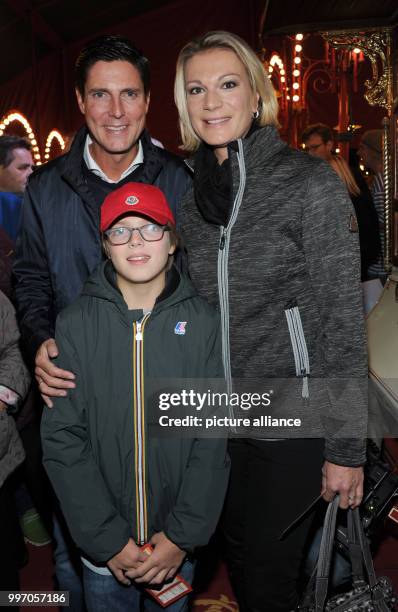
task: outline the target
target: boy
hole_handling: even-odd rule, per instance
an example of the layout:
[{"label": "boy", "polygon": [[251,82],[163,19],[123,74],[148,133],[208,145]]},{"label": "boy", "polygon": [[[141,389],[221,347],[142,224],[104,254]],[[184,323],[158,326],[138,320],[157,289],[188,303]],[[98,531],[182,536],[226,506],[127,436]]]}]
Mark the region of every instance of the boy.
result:
[{"label": "boy", "polygon": [[[147,438],[145,386],[147,378],[218,378],[223,376],[218,321],[214,312],[196,293],[187,279],[171,264],[178,242],[173,215],[162,192],[154,186],[130,182],[106,197],[101,210],[101,226],[107,259],[89,279],[80,298],[58,316],[56,339],[60,352],[57,364],[76,373],[77,385],[66,397],[56,399],[54,410],[45,410],[42,423],[44,462],[73,537],[83,555],[85,596],[88,610],[139,610],[142,597],[147,609],[159,607],[140,589],[141,584],[161,585],[179,572],[188,582],[192,581],[193,565],[185,556],[207,542],[215,528],[222,506],[228,479],[229,462],[226,456],[226,440],[166,438]],[[187,605],[186,598],[171,604],[169,610],[184,610]],[[139,548],[149,542],[155,549],[149,557]]]}]

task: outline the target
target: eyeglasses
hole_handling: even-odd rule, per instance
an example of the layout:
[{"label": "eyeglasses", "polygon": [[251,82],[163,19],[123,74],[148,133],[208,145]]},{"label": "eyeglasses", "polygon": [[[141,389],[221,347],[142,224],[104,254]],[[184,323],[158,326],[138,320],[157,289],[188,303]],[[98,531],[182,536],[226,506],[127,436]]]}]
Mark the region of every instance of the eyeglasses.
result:
[{"label": "eyeglasses", "polygon": [[318,148],[322,146],[325,143],[318,143],[320,144],[306,145],[305,146],[305,150],[308,151],[314,151],[318,150]]},{"label": "eyeglasses", "polygon": [[160,241],[163,237],[165,231],[170,231],[170,228],[152,223],[137,227],[132,228],[128,227],[116,227],[105,231],[104,234],[112,245],[120,245],[127,244],[131,239],[135,230],[139,232],[140,237],[145,241],[149,242]]}]

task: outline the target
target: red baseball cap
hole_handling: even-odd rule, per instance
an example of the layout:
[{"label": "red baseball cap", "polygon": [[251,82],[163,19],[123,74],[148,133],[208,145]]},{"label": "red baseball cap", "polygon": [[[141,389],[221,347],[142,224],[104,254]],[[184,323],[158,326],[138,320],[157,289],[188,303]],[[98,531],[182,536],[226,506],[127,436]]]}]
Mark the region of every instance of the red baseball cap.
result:
[{"label": "red baseball cap", "polygon": [[118,218],[126,214],[133,214],[143,215],[161,225],[166,225],[168,222],[175,226],[175,221],[174,216],[162,191],[158,188],[152,185],[131,182],[126,184],[112,192],[105,198],[101,208],[101,214],[100,227],[101,231],[107,230],[113,223]]}]

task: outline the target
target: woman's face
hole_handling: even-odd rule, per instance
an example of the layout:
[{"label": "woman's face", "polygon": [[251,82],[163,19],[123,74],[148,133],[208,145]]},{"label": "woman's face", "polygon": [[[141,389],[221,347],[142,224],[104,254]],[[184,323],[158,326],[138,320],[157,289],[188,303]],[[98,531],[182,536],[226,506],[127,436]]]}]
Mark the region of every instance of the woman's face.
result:
[{"label": "woman's face", "polygon": [[186,62],[184,71],[188,113],[194,131],[201,140],[214,147],[215,154],[220,164],[228,155],[226,147],[228,143],[245,136],[251,125],[253,118],[253,114],[257,109],[259,97],[257,93],[253,94],[245,67],[235,53],[228,49],[211,49],[196,54]]}]

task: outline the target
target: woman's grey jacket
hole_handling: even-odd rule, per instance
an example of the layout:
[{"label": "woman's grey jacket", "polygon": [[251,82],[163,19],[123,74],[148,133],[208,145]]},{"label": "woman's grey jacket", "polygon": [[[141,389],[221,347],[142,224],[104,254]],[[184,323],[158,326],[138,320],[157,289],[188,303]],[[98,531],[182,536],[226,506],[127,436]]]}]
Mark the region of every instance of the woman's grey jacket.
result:
[{"label": "woman's grey jacket", "polygon": [[[187,252],[190,274],[198,292],[220,308],[223,331],[223,359],[229,379],[274,379],[276,387],[283,390],[285,382],[293,386],[289,407],[304,416],[303,437],[325,437],[325,459],[340,465],[355,466],[364,464],[367,410],[367,358],[360,279],[360,264],[358,238],[353,221],[353,209],[343,184],[327,163],[291,148],[282,141],[274,127],[268,126],[253,132],[249,137],[229,145],[233,186],[233,208],[227,228],[206,222],[194,201],[193,188],[188,192],[182,204],[181,228]],[[281,407],[276,400],[266,413],[273,409],[276,414]]]}]

